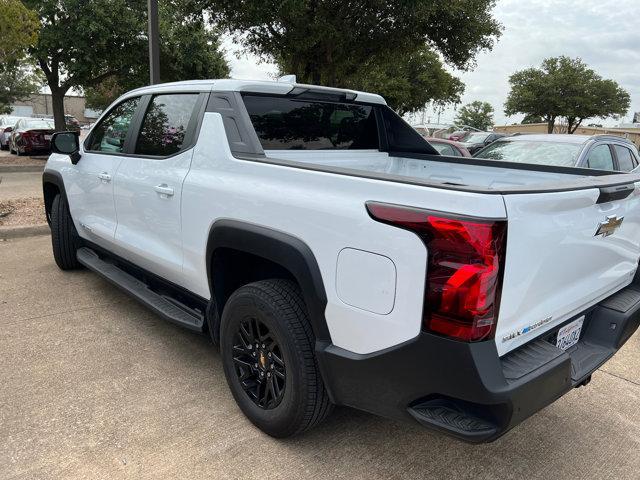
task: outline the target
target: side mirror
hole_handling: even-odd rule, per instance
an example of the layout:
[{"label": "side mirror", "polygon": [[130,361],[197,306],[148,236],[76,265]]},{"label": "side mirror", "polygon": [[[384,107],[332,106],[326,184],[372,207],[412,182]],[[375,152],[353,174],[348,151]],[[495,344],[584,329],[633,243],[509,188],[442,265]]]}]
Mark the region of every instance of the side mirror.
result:
[{"label": "side mirror", "polygon": [[76,132],[67,131],[63,132],[58,132],[53,134],[51,142],[53,152],[65,155],[69,155],[69,156],[73,165],[77,164],[81,157],[79,150],[79,136]]}]

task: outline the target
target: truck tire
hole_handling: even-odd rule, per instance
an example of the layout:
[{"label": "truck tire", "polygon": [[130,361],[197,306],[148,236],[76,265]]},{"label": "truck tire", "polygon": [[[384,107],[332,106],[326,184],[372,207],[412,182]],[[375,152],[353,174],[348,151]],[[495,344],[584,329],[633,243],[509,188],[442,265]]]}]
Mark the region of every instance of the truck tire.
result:
[{"label": "truck tire", "polygon": [[78,236],[70,214],[66,198],[57,193],[52,203],[51,214],[51,231],[53,255],[56,263],[61,270],[70,270],[80,268],[81,265],[78,261],[76,255],[78,247]]},{"label": "truck tire", "polygon": [[320,423],[333,409],[320,374],[314,352],[315,338],[308,319],[307,309],[298,286],[291,281],[280,279],[271,279],[248,284],[235,291],[226,304],[222,315],[220,336],[222,360],[226,378],[232,393],[239,407],[252,423],[269,435],[278,438],[288,437],[302,432]]}]

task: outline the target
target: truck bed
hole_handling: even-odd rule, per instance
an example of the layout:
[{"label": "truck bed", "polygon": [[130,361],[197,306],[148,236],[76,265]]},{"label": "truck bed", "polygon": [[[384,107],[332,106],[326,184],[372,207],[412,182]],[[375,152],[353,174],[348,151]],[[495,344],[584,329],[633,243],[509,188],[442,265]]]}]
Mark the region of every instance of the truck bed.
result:
[{"label": "truck bed", "polygon": [[422,154],[386,153],[375,150],[335,150],[331,151],[313,150],[267,150],[265,154],[265,161],[272,163],[279,163],[291,166],[414,184],[421,184],[426,186],[495,194],[528,193],[572,190],[599,187],[622,185],[640,181],[640,175],[601,171],[590,169],[504,162],[470,158],[450,157]]}]

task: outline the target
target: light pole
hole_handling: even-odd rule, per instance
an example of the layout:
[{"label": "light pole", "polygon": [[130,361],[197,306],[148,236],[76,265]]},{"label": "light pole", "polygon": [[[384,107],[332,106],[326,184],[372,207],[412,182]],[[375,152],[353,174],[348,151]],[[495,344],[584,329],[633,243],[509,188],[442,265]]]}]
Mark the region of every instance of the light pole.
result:
[{"label": "light pole", "polygon": [[158,0],[148,0],[148,27],[149,49],[150,85],[161,83],[160,82],[160,70],[159,47],[159,29],[158,6]]}]

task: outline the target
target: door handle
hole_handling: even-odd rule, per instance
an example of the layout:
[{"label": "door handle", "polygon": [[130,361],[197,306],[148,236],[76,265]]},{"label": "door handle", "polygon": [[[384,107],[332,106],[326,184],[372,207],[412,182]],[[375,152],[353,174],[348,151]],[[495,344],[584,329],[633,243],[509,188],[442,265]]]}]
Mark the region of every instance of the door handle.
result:
[{"label": "door handle", "polygon": [[162,198],[167,198],[174,195],[174,190],[173,188],[168,186],[166,183],[162,183],[162,184],[155,186],[154,189],[157,193],[159,193]]},{"label": "door handle", "polygon": [[98,178],[102,180],[103,182],[107,182],[107,183],[111,181],[111,174],[110,176],[107,172],[103,172],[98,175]]}]

